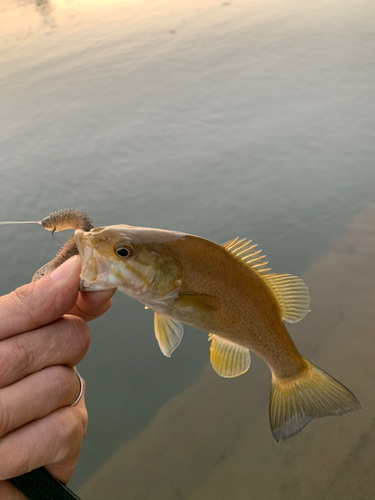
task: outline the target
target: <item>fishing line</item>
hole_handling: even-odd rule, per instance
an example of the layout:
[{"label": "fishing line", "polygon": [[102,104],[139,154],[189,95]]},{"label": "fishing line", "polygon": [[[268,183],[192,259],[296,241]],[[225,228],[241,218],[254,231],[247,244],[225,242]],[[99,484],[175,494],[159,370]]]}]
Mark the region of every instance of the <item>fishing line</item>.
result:
[{"label": "fishing line", "polygon": [[5,222],[0,222],[0,225],[4,225],[19,224],[40,224],[43,222],[41,221],[3,221]]},{"label": "fishing line", "polygon": [[[4,225],[21,224],[37,224],[41,225],[42,223],[42,221],[2,221],[4,222],[0,222],[0,225]],[[55,229],[51,232],[51,236],[57,241],[62,244],[64,244],[64,242],[59,239],[54,233],[55,233],[56,228],[53,228]]]}]

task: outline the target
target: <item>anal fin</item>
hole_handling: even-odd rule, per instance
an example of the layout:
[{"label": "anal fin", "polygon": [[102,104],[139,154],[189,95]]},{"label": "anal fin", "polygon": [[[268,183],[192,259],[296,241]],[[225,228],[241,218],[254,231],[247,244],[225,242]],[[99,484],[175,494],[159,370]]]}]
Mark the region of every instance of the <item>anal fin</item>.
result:
[{"label": "anal fin", "polygon": [[210,360],[214,370],[221,376],[227,378],[232,378],[240,375],[244,373],[249,369],[251,360],[249,350],[214,334],[209,334],[209,340],[211,340],[210,351]]}]

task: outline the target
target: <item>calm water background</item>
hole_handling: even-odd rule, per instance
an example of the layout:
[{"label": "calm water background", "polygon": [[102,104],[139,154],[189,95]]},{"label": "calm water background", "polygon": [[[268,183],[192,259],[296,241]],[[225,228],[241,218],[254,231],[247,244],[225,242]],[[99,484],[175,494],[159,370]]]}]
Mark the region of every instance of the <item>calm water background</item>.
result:
[{"label": "calm water background", "polygon": [[[87,211],[97,226],[118,223],[166,228],[197,234],[221,243],[236,236],[250,237],[264,248],[274,270],[301,274],[324,253],[345,230],[354,216],[375,202],[375,2],[349,0],[304,2],[289,0],[242,1],[236,2],[181,0],[142,1],[108,0],[2,0],[0,7],[0,220],[40,219],[56,209],[74,207]],[[152,313],[133,300],[117,292],[111,312],[91,325],[92,345],[79,369],[86,380],[90,426],[71,487],[79,487],[119,449],[145,428],[168,401],[192,384],[208,360],[207,336],[188,327],[182,344],[170,360],[161,355],[154,337]],[[60,246],[37,226],[9,227],[0,229],[0,293],[6,293],[29,280],[34,271],[53,256]],[[268,371],[255,361],[250,377],[268,379]],[[258,411],[267,419],[267,400]]]}]

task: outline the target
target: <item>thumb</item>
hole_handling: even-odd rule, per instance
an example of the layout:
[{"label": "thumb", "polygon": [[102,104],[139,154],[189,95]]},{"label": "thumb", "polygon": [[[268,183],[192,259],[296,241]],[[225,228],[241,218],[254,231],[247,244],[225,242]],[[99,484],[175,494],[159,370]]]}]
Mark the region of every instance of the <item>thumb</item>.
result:
[{"label": "thumb", "polygon": [[11,293],[0,298],[0,340],[7,338],[11,336],[41,327],[58,319],[70,310],[74,305],[77,299],[79,284],[80,265],[78,256],[74,256],[59,267],[50,275],[44,277],[38,281],[22,286]]}]

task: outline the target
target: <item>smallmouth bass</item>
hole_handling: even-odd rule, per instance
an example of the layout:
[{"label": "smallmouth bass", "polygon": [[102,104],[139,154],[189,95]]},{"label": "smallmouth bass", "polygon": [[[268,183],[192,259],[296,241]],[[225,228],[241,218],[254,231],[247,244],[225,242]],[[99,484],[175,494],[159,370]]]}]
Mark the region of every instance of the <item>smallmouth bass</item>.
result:
[{"label": "smallmouth bass", "polygon": [[197,236],[165,230],[118,225],[90,229],[90,231],[76,230],[74,236],[81,260],[81,290],[87,291],[117,288],[124,293],[135,298],[154,311],[154,327],[156,337],[163,355],[170,356],[182,340],[184,323],[209,333],[211,365],[220,376],[231,378],[245,373],[250,368],[250,350],[262,359],[270,368],[272,377],[270,399],[270,423],[273,436],[278,442],[298,433],[314,418],[330,415],[339,415],[361,408],[358,399],[343,385],[302,357],[285,328],[283,320],[293,323],[302,319],[309,311],[310,299],[308,289],[301,279],[291,275],[270,273],[264,258],[251,242],[237,238],[222,246]]}]

